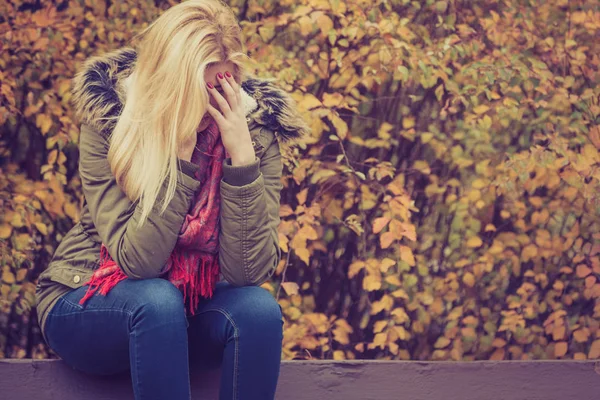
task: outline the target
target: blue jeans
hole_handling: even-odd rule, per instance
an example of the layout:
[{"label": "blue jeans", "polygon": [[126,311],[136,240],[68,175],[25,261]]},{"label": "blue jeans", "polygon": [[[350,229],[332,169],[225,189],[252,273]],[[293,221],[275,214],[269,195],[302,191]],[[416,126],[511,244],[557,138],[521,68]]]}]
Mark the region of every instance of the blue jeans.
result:
[{"label": "blue jeans", "polygon": [[219,283],[212,299],[202,301],[195,316],[186,317],[182,294],[169,281],[158,278],[143,280],[125,280],[116,285],[106,296],[94,295],[84,306],[78,305],[87,287],[78,288],[60,298],[49,314],[46,322],[45,333],[49,346],[70,366],[85,373],[107,375],[130,370],[136,400],[190,400],[189,361],[221,366],[220,399],[255,400],[274,399],[280,366],[282,339],[282,317],[280,308],[271,294],[259,287],[235,287],[225,283]]}]

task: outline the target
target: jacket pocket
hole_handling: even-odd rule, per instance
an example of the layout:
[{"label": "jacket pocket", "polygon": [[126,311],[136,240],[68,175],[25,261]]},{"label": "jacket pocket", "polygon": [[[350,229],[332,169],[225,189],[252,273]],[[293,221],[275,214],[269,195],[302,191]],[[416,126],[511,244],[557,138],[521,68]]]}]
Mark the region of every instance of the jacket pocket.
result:
[{"label": "jacket pocket", "polygon": [[70,265],[57,265],[48,271],[48,280],[59,283],[74,289],[81,287],[89,280],[94,271],[92,269],[85,267],[81,267]]}]

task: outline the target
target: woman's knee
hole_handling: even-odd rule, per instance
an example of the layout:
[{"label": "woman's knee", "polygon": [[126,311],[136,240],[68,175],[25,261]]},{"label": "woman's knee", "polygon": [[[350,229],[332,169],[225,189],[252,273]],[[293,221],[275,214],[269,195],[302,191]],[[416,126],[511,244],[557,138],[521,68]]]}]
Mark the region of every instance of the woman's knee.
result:
[{"label": "woman's knee", "polygon": [[[234,317],[241,325],[250,325],[258,327],[262,330],[270,330],[274,333],[281,333],[283,323],[281,309],[275,298],[266,290],[260,287],[246,286],[234,289],[239,291],[240,298],[235,306]],[[239,330],[243,331],[244,326],[241,326]]]},{"label": "woman's knee", "polygon": [[156,322],[162,324],[166,322],[186,322],[183,294],[168,280],[158,278],[135,281],[132,287],[136,301],[134,316],[149,322]]}]

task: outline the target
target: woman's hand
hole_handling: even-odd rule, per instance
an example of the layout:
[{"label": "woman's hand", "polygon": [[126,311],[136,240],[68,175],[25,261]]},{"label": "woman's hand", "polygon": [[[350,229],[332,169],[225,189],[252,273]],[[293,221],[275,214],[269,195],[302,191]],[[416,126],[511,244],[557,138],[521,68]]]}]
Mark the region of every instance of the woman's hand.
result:
[{"label": "woman's hand", "polygon": [[218,73],[217,80],[223,89],[224,97],[211,83],[207,83],[208,91],[218,106],[218,109],[209,104],[208,111],[217,124],[219,128],[224,147],[231,157],[232,165],[237,166],[249,164],[255,160],[255,154],[243,107],[242,107],[240,88],[230,72],[226,72],[225,75]]}]

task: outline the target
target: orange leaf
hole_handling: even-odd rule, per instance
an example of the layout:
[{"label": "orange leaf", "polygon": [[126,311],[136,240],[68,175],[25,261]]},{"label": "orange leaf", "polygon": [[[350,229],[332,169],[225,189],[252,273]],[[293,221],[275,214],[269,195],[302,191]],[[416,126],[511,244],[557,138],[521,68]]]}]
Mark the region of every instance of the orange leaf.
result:
[{"label": "orange leaf", "polygon": [[395,240],[394,235],[392,232],[384,232],[380,237],[380,245],[382,249],[385,249],[389,247],[394,241]]},{"label": "orange leaf", "polygon": [[499,348],[490,356],[490,360],[499,361],[499,360],[503,360],[505,356],[505,352],[504,348]]},{"label": "orange leaf", "polygon": [[565,335],[566,329],[564,325],[557,325],[554,327],[553,334],[553,340],[557,341],[558,340],[564,339]]},{"label": "orange leaf", "polygon": [[584,278],[589,275],[592,271],[587,265],[583,264],[579,264],[576,268],[576,273],[577,277],[582,278]]},{"label": "orange leaf", "polygon": [[582,329],[577,330],[573,333],[573,337],[577,343],[586,343],[590,335],[590,333],[589,329],[585,328]]},{"label": "orange leaf", "polygon": [[373,234],[377,234],[382,231],[383,228],[390,222],[390,218],[388,217],[379,217],[381,218],[376,218],[373,223]]},{"label": "orange leaf", "polygon": [[475,278],[473,274],[469,272],[467,272],[463,277],[463,283],[469,287],[473,287],[475,284]]},{"label": "orange leaf", "polygon": [[592,344],[590,350],[588,354],[588,358],[591,359],[596,359],[600,358],[600,339],[596,339]]},{"label": "orange leaf", "polygon": [[563,342],[559,342],[555,343],[554,351],[555,357],[562,357],[566,354],[568,349],[568,345],[567,342],[561,341]]}]

